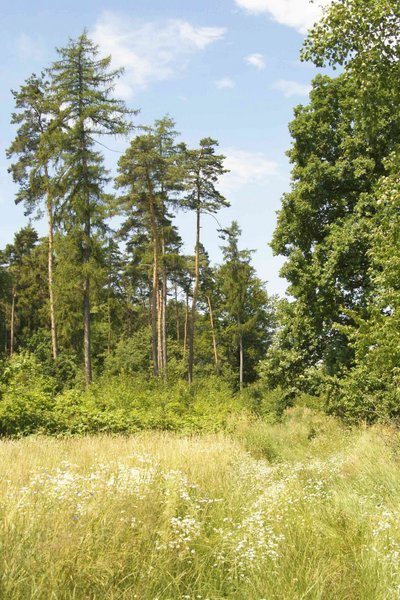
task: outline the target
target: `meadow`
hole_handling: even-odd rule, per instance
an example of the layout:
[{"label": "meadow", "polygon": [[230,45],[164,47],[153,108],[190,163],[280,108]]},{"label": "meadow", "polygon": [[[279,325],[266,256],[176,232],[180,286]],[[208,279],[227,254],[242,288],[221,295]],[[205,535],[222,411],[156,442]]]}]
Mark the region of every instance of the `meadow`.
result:
[{"label": "meadow", "polygon": [[163,432],[145,432],[127,436],[115,435],[57,438],[34,436],[0,442],[0,571],[0,597],[9,600],[117,599],[164,600],[216,600],[227,598],[240,600],[361,599],[382,600],[400,598],[400,437],[395,429],[384,427],[348,429],[334,419],[307,409],[289,409],[280,423],[272,424],[246,417],[236,419],[229,432],[185,435]]}]

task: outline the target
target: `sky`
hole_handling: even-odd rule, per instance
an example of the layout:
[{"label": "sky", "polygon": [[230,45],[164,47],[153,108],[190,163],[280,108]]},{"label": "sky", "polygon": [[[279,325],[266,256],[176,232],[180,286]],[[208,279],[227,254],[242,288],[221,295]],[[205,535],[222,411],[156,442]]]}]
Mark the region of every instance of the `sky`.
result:
[{"label": "sky", "polygon": [[[7,170],[10,162],[4,153],[16,134],[9,120],[14,107],[11,90],[17,90],[32,73],[38,73],[57,59],[57,50],[81,34],[85,28],[104,56],[111,54],[113,67],[123,67],[125,71],[117,83],[115,94],[140,113],[133,119],[136,125],[150,124],[167,114],[174,119],[182,141],[195,148],[202,137],[211,137],[219,141],[219,151],[226,156],[225,166],[231,171],[220,181],[219,188],[232,205],[216,214],[220,227],[227,227],[235,218],[242,229],[241,246],[255,250],[253,261],[260,278],[266,281],[269,293],[284,295],[287,282],[278,276],[283,257],[274,257],[269,246],[275,226],[282,195],[290,189],[290,167],[286,153],[291,143],[288,127],[295,105],[307,103],[310,84],[317,71],[312,64],[299,62],[299,54],[307,29],[321,16],[321,8],[308,0],[112,0],[71,0],[67,3],[56,0],[2,0],[0,33],[3,44],[0,66],[0,247],[13,240],[14,233],[28,222],[22,205],[14,205],[16,189]],[[211,216],[203,216],[202,239],[214,263],[221,260],[217,223]],[[117,161],[129,143],[129,139],[106,139],[105,163],[114,175]],[[185,243],[185,252],[193,252],[195,223],[192,214],[179,214],[176,221]],[[39,221],[32,224],[45,236],[45,224]]]}]

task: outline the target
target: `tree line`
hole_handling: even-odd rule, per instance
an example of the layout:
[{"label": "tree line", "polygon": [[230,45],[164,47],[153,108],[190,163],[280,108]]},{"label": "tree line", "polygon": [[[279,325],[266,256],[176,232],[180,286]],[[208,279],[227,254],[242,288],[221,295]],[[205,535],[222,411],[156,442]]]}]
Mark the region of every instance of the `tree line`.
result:
[{"label": "tree line", "polygon": [[290,301],[282,301],[279,311],[279,328],[262,368],[264,377],[270,387],[284,389],[288,403],[299,393],[322,397],[325,408],[345,417],[370,421],[400,417],[399,391],[400,345],[399,341],[400,281],[399,257],[400,207],[399,145],[400,121],[400,46],[399,42],[400,6],[398,0],[334,0],[321,19],[308,34],[302,50],[302,60],[312,61],[316,67],[339,68],[339,75],[318,74],[313,81],[309,104],[296,107],[290,130],[293,142],[288,154],[292,167],[291,189],[284,196],[272,242],[274,252],[285,257],[282,273],[289,283]]},{"label": "tree line", "polygon": [[[187,378],[190,384],[196,372],[236,372],[239,388],[256,378],[256,366],[270,341],[273,327],[272,302],[251,264],[251,251],[239,249],[240,228],[236,222],[219,232],[223,241],[224,265],[212,266],[201,239],[202,218],[230,205],[218,189],[220,177],[227,172],[216,139],[203,138],[195,149],[178,140],[173,119],[166,115],[150,126],[134,125],[133,119],[137,114],[114,96],[114,86],[122,71],[111,70],[111,57],[101,58],[100,50],[85,33],[57,51],[59,58],[39,75],[30,76],[14,93],[15,111],[11,118],[17,132],[7,152],[11,175],[18,188],[15,201],[24,205],[27,216],[47,216],[48,236],[40,239],[31,223],[20,230],[0,254],[2,347],[6,356],[25,349],[37,354],[58,373],[76,372],[76,366],[82,362],[85,384],[92,382],[93,369],[100,374],[106,361],[118,363],[121,369],[146,371],[166,381],[169,373]],[[196,222],[194,255],[183,255],[180,235],[173,218],[180,211],[193,211]],[[106,167],[103,151],[105,136],[132,138],[118,162],[117,174],[113,182]]]},{"label": "tree line", "polygon": [[[225,168],[215,140],[205,137],[194,150],[178,140],[174,121],[167,116],[137,131],[120,160],[112,193],[99,141],[101,135],[128,135],[134,113],[112,97],[112,87],[120,72],[110,71],[110,59],[98,59],[98,50],[85,34],[59,51],[60,59],[40,77],[33,76],[15,93],[17,134],[9,150],[12,174],[19,187],[17,198],[31,215],[38,210],[48,213],[49,235],[40,241],[31,226],[22,229],[2,252],[1,286],[2,346],[6,355],[25,348],[46,360],[52,354],[52,365],[66,378],[82,360],[87,384],[91,380],[91,360],[97,372],[147,372],[162,381],[179,377],[192,383],[194,376],[215,373],[235,383],[238,389],[255,381],[248,391],[254,406],[280,411],[300,398],[347,419],[371,421],[399,418],[400,346],[400,86],[400,6],[398,0],[334,0],[305,38],[301,58],[327,70],[314,78],[308,104],[296,106],[290,128],[293,143],[288,153],[292,166],[291,187],[283,197],[271,245],[275,254],[286,257],[281,273],[288,281],[288,297],[278,301],[268,296],[251,263],[251,251],[240,248],[240,226],[235,222],[220,231],[224,262],[214,267],[200,238],[204,214],[214,214],[229,203],[217,189]],[[196,225],[194,254],[185,256],[173,217],[179,209],[194,212]],[[118,215],[122,224],[112,231],[110,217]]]}]

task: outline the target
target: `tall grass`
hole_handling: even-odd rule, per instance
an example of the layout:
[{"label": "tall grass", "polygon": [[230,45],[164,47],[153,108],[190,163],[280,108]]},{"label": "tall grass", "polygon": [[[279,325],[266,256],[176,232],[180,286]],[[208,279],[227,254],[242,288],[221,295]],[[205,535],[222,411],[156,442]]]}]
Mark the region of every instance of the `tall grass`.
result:
[{"label": "tall grass", "polygon": [[347,431],[334,420],[306,411],[290,411],[282,424],[273,425],[245,420],[236,424],[234,434],[184,437],[153,432],[132,437],[88,437],[73,439],[32,438],[0,442],[0,473],[2,480],[0,495],[0,597],[7,600],[118,599],[163,600],[198,599],[281,600],[317,599],[380,600],[400,597],[400,440],[396,431],[382,428]]}]

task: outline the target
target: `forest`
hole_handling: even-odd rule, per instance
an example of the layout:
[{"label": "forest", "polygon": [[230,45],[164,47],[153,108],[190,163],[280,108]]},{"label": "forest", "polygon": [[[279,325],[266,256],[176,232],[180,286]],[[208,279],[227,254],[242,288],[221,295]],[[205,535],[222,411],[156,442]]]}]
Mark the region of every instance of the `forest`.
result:
[{"label": "forest", "polygon": [[[164,385],[214,376],[240,390],[257,378],[257,366],[270,343],[274,325],[273,302],[251,263],[251,251],[240,247],[240,227],[236,221],[220,232],[224,263],[213,267],[201,239],[202,215],[213,215],[229,203],[218,190],[218,178],[227,171],[216,140],[206,136],[195,149],[178,142],[173,119],[166,115],[151,126],[132,125],[136,112],[111,95],[114,83],[121,73],[110,69],[110,58],[99,58],[99,50],[85,33],[58,51],[60,59],[39,76],[33,75],[14,94],[16,111],[11,118],[18,131],[9,148],[10,172],[18,187],[16,202],[23,202],[27,216],[46,216],[49,236],[40,239],[32,224],[22,228],[2,251],[2,345],[6,375],[3,409],[15,374],[36,373],[26,394],[33,394],[37,382],[39,403],[43,401],[44,386],[60,393],[65,390],[82,389],[103,378],[140,377],[131,387],[141,388],[145,379],[153,391],[154,380]],[[105,136],[127,136],[131,131],[133,138],[118,162],[118,172],[110,193],[110,179],[101,150]],[[178,211],[194,211],[196,222],[196,242],[193,256],[181,253],[182,240],[173,220]],[[27,417],[31,432],[38,415]],[[4,421],[3,433],[14,433]],[[120,222],[116,229],[109,224],[118,217]],[[21,408],[30,411],[29,397]]]},{"label": "forest", "polygon": [[[121,74],[86,32],[57,49],[57,59],[13,90],[15,110],[10,119],[16,132],[7,149],[9,173],[17,187],[15,202],[22,204],[28,221],[0,251],[0,431],[6,491],[0,498],[0,510],[11,516],[0,529],[0,546],[5,550],[0,595],[5,598],[267,599],[395,599],[400,593],[399,463],[400,371],[400,5],[398,0],[333,0],[305,38],[300,57],[320,70],[312,82],[308,102],[296,106],[290,126],[291,185],[282,198],[273,239],[265,240],[284,261],[281,274],[289,282],[285,299],[269,293],[253,265],[253,250],[242,246],[240,222],[221,227],[217,212],[230,204],[219,185],[227,169],[217,139],[204,136],[194,148],[180,139],[179,124],[168,113],[149,125],[140,124],[140,112],[115,96],[115,85]],[[207,215],[221,238],[222,262],[214,264],[201,237]],[[182,212],[192,212],[195,225],[193,254],[187,254],[175,218]],[[115,138],[127,140],[113,177],[107,166],[106,153]],[[34,226],[38,218],[47,220],[47,235],[41,238]],[[24,466],[14,473],[14,461]]]},{"label": "forest", "polygon": [[[284,195],[271,245],[275,253],[286,257],[282,273],[289,283],[287,299],[272,297],[252,266],[252,251],[241,247],[239,222],[219,230],[224,263],[213,265],[201,240],[202,219],[230,203],[219,191],[219,180],[226,170],[216,140],[205,136],[194,149],[179,141],[174,120],[168,114],[149,126],[140,126],[138,113],[113,96],[113,88],[121,72],[110,69],[111,56],[104,59],[86,32],[58,51],[58,60],[29,78],[14,92],[15,108],[12,118],[16,133],[8,149],[9,171],[18,188],[16,203],[22,203],[30,220],[1,251],[1,338],[2,358],[0,430],[6,434],[47,429],[48,413],[56,405],[71,410],[71,396],[78,411],[82,399],[101,394],[113,378],[117,398],[122,380],[138,392],[158,385],[184,411],[186,389],[183,382],[235,393],[243,391],[243,403],[255,411],[280,413],[301,398],[351,422],[395,419],[398,415],[398,305],[400,298],[397,277],[398,243],[398,138],[399,128],[398,51],[398,10],[390,3],[337,2],[309,34],[302,49],[302,59],[321,67],[339,68],[338,75],[318,74],[313,81],[309,104],[297,106],[290,128],[293,143],[288,153],[292,167],[291,190]],[[196,224],[194,254],[185,256],[174,217],[181,211],[193,211]],[[117,173],[112,182],[105,163],[104,150],[114,135],[131,141],[119,159]],[[46,217],[49,235],[40,239],[33,226],[36,216]],[[69,429],[67,421],[53,426]]]}]

